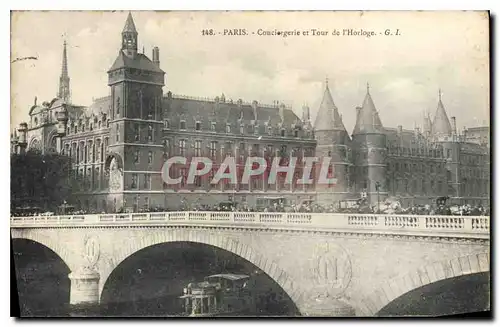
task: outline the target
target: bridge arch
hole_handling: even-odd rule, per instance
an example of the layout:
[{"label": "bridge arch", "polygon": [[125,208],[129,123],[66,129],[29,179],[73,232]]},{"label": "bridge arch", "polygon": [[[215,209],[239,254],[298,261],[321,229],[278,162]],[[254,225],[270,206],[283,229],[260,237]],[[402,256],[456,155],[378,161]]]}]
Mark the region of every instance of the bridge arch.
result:
[{"label": "bridge arch", "polygon": [[479,253],[462,256],[429,264],[408,273],[386,282],[362,301],[361,302],[361,316],[374,316],[387,305],[399,297],[411,291],[424,286],[450,278],[479,273],[488,272],[490,271],[489,253]]},{"label": "bridge arch", "polygon": [[66,264],[71,271],[75,271],[79,266],[78,257],[68,249],[68,247],[63,244],[56,239],[53,239],[39,232],[39,230],[26,230],[19,230],[11,229],[11,235],[12,239],[24,239],[36,242],[48,248],[60,257],[62,261]]},{"label": "bridge arch", "polygon": [[101,265],[100,270],[99,299],[101,298],[104,287],[113,270],[122,262],[127,258],[139,251],[148,247],[164,243],[177,242],[186,242],[199,243],[217,247],[232,253],[250,262],[264,272],[277,283],[297,306],[301,296],[299,285],[293,281],[289,274],[279,267],[275,261],[267,259],[265,256],[248,245],[242,242],[232,238],[205,231],[181,229],[168,229],[168,230],[157,232],[153,232],[142,238],[133,241],[113,253],[110,260]]}]

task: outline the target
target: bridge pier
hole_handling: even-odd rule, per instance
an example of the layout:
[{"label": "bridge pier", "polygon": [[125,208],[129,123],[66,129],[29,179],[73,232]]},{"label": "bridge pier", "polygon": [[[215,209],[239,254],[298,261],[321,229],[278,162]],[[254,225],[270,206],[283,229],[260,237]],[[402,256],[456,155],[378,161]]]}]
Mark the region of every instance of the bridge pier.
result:
[{"label": "bridge pier", "polygon": [[317,317],[351,317],[356,316],[355,309],[350,305],[343,300],[329,297],[321,297],[307,302],[302,305],[299,309],[302,315],[302,316]]},{"label": "bridge pier", "polygon": [[89,268],[85,267],[73,272],[71,272],[68,276],[71,282],[70,293],[70,306],[91,306],[99,304],[99,282],[100,276],[98,272]]}]

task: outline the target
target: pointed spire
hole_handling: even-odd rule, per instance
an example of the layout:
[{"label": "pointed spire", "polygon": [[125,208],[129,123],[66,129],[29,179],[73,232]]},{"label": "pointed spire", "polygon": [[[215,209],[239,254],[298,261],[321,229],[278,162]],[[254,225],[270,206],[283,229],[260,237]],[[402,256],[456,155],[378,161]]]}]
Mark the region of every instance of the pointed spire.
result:
[{"label": "pointed spire", "polygon": [[345,127],[339,114],[338,109],[334,103],[328,84],[328,78],[326,78],[325,84],[325,88],[322,100],[319,109],[318,113],[315,120],[314,127],[315,132],[316,131],[345,130]]},{"label": "pointed spire", "polygon": [[66,40],[64,40],[63,45],[62,65],[60,78],[59,85],[59,90],[57,96],[59,98],[65,101],[65,102],[69,102],[70,100],[70,81],[68,69],[67,52],[67,45]]},{"label": "pointed spire", "polygon": [[367,88],[365,98],[362,106],[357,113],[357,117],[355,126],[353,134],[372,133],[383,133],[384,129],[382,124],[378,113],[371,96],[369,92],[369,85],[367,82]]},{"label": "pointed spire", "polygon": [[133,33],[137,33],[137,32],[133,18],[131,12],[129,12],[125,25],[123,29],[122,33],[130,32]]},{"label": "pointed spire", "polygon": [[67,44],[65,39],[64,41],[63,46],[63,50],[62,67],[62,71],[61,76],[67,77],[69,76],[68,72],[67,57]]},{"label": "pointed spire", "polygon": [[442,94],[441,89],[439,89],[438,100],[438,104],[432,125],[432,132],[434,136],[441,135],[451,135],[452,131],[452,128],[445,109],[442,102]]}]

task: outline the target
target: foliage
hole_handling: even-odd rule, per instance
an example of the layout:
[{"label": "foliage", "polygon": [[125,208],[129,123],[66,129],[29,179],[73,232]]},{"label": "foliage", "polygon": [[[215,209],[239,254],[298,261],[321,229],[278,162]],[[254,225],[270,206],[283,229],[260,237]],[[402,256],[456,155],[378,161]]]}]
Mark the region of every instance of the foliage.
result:
[{"label": "foliage", "polygon": [[71,185],[69,177],[69,173],[71,168],[71,161],[69,157],[54,153],[41,154],[40,152],[33,152],[31,151],[24,154],[11,154],[11,207],[15,208],[20,207],[39,207],[44,209],[53,211],[71,196]]}]

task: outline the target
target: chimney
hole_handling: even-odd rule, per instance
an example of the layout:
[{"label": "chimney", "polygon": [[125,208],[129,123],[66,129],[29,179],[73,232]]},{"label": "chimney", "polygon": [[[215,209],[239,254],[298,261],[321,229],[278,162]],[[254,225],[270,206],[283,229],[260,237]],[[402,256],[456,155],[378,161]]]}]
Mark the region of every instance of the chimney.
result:
[{"label": "chimney", "polygon": [[153,63],[159,67],[160,67],[159,52],[159,48],[155,46],[152,51],[152,59]]},{"label": "chimney", "polygon": [[302,109],[302,118],[303,122],[306,122],[310,120],[310,111],[308,106],[306,105],[304,105]]},{"label": "chimney", "polygon": [[451,117],[452,133],[454,135],[456,135],[457,131],[456,126],[456,117],[452,116],[454,117]]}]

